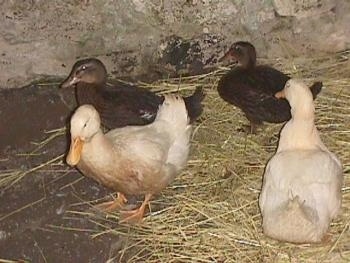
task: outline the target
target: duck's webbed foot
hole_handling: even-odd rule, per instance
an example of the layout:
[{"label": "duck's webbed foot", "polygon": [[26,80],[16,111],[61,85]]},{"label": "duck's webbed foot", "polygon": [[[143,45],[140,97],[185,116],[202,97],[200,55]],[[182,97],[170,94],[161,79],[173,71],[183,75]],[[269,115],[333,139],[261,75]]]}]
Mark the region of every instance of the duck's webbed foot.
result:
[{"label": "duck's webbed foot", "polygon": [[96,208],[105,212],[111,212],[124,207],[127,202],[127,198],[124,195],[124,194],[118,192],[117,194],[117,198],[115,200],[102,203],[95,206]]},{"label": "duck's webbed foot", "polygon": [[152,195],[147,193],[143,202],[139,208],[134,210],[128,211],[121,211],[121,218],[120,223],[125,223],[135,224],[141,222],[143,218],[146,206],[149,204],[149,200],[151,199]]}]

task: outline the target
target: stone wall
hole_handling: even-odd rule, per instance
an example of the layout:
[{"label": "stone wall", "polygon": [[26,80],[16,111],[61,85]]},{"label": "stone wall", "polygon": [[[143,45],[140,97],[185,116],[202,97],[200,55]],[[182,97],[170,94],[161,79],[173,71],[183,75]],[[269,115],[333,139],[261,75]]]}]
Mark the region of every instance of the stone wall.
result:
[{"label": "stone wall", "polygon": [[157,76],[180,74],[196,74],[209,67],[216,66],[217,60],[232,42],[239,40],[248,40],[254,43],[258,50],[258,56],[265,57],[312,55],[322,52],[335,52],[350,48],[350,0],[344,0],[49,0],[0,0],[1,7],[0,28],[0,88],[19,87],[46,76],[63,77],[68,74],[71,66],[77,58],[94,56],[102,59],[106,64],[112,77],[138,76],[142,75]]}]

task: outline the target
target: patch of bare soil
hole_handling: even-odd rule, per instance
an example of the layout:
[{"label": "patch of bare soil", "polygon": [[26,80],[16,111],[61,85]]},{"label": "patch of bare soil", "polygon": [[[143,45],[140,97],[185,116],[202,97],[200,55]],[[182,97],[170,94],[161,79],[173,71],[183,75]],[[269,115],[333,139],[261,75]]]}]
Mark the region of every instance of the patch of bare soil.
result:
[{"label": "patch of bare soil", "polygon": [[[17,183],[9,187],[1,186],[0,191],[0,259],[15,260],[22,260],[32,262],[104,262],[110,257],[118,238],[116,237],[111,238],[106,236],[94,238],[91,237],[92,231],[96,228],[96,224],[91,223],[89,217],[69,217],[66,212],[77,204],[106,196],[109,192],[105,188],[82,176],[74,169],[68,167],[65,163],[63,154],[67,148],[67,136],[62,135],[52,140],[41,148],[32,143],[42,141],[50,135],[44,132],[54,129],[64,127],[74,107],[74,94],[70,90],[62,92],[54,85],[37,86],[33,85],[22,89],[2,90],[0,96],[0,174],[20,170],[25,171],[56,158],[57,161],[40,169],[27,174]],[[86,204],[81,210],[90,208]]]}]

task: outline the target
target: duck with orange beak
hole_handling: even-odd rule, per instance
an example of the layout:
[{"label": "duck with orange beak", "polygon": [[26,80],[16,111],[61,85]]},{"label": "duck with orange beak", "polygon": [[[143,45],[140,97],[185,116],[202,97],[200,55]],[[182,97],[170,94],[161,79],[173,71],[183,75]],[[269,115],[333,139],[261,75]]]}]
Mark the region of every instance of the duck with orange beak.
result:
[{"label": "duck with orange beak", "polygon": [[101,122],[99,114],[92,105],[84,105],[79,107],[71,118],[71,146],[66,160],[69,165],[75,166],[85,175],[114,190],[118,193],[118,198],[114,201],[103,203],[97,207],[106,211],[112,211],[118,208],[122,208],[126,201],[124,194],[131,195],[145,195],[145,200],[139,208],[131,211],[122,211],[122,222],[136,223],[142,220],[146,206],[149,204],[151,197],[158,193],[174,180],[175,176],[186,166],[189,153],[191,129],[190,119],[187,112],[184,100],[181,96],[173,95],[165,95],[163,104],[159,108],[155,121],[150,124],[142,126],[129,126],[112,130],[105,134],[100,129]]},{"label": "duck with orange beak", "polygon": [[343,168],[340,159],[326,147],[322,140],[315,124],[315,108],[311,91],[300,79],[289,79],[283,90],[274,95],[279,99],[284,98],[288,100],[291,106],[291,113],[292,117],[281,130],[277,151],[268,162],[265,169],[263,183],[259,199],[259,205],[263,220],[262,225],[264,233],[268,236],[275,239],[295,243],[306,243],[328,241],[327,233],[331,222],[340,212],[342,200]]}]

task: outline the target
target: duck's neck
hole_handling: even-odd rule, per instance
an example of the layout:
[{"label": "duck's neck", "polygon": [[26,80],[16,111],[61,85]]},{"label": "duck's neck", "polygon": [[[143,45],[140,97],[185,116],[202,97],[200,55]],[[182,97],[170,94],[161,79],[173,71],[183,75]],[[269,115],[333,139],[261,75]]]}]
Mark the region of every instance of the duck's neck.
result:
[{"label": "duck's neck", "polygon": [[247,70],[251,70],[255,69],[256,65],[256,59],[251,57],[248,57],[242,61],[240,61],[241,66],[245,69]]},{"label": "duck's neck", "polygon": [[321,140],[317,129],[314,123],[314,107],[312,102],[310,103],[304,103],[301,107],[292,108],[291,112],[292,116],[291,120],[286,123],[281,132],[279,143],[278,147],[277,152],[289,150],[302,149],[304,150],[320,148],[325,148]]},{"label": "duck's neck", "polygon": [[83,147],[82,157],[82,161],[88,166],[93,169],[104,170],[106,166],[106,163],[113,163],[113,166],[116,167],[115,159],[116,153],[113,149],[112,143],[103,133],[100,129],[91,139],[91,140],[85,143]]},{"label": "duck's neck", "polygon": [[95,106],[96,106],[96,102],[98,101],[101,96],[101,94],[105,87],[104,86],[106,85],[101,85],[85,83],[78,83],[76,89],[76,97],[79,104],[79,105],[86,104],[91,104]]}]

